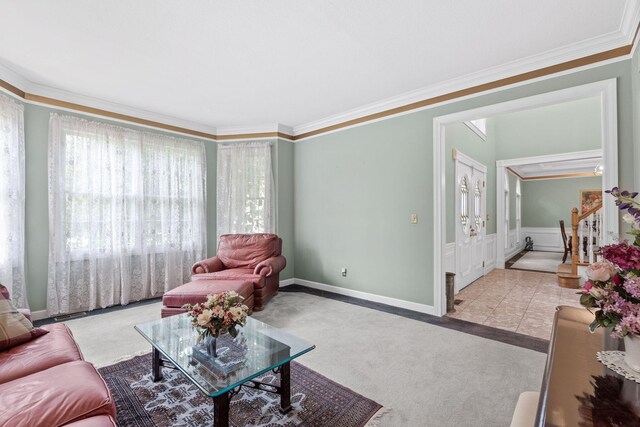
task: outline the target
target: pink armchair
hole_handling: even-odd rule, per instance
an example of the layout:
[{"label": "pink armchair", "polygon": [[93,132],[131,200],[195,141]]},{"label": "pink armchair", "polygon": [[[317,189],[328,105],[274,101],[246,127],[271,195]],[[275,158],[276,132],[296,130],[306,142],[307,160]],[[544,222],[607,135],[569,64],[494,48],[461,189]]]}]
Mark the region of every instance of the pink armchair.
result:
[{"label": "pink armchair", "polygon": [[266,304],[279,289],[279,273],[286,267],[286,258],[281,255],[282,241],[276,234],[227,234],[220,237],[216,256],[196,263],[192,267],[192,281],[203,280],[238,280],[251,281],[254,285],[254,311],[261,311]]}]

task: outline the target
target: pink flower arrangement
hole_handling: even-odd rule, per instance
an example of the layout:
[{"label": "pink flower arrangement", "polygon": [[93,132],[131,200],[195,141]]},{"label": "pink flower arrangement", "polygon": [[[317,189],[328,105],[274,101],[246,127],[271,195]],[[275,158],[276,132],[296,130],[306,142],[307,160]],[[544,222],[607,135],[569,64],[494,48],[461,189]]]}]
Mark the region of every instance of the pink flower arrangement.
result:
[{"label": "pink flower arrangement", "polygon": [[243,298],[234,291],[228,291],[218,294],[208,295],[205,302],[193,305],[187,304],[182,307],[187,309],[192,322],[192,326],[200,331],[198,342],[207,336],[217,337],[224,334],[229,333],[235,338],[238,332],[234,325],[245,326],[248,313],[248,307],[242,303]]},{"label": "pink flower arrangement", "polygon": [[599,327],[610,328],[613,336],[622,337],[629,335],[640,335],[640,204],[634,200],[638,193],[620,191],[617,187],[606,192],[616,197],[616,205],[622,210],[628,210],[625,221],[632,225],[632,231],[628,233],[636,237],[632,246],[627,242],[606,246],[601,249],[603,260],[590,265],[587,269],[588,280],[585,284],[580,299],[581,304],[590,309],[596,309],[595,319],[589,327],[592,331]]}]

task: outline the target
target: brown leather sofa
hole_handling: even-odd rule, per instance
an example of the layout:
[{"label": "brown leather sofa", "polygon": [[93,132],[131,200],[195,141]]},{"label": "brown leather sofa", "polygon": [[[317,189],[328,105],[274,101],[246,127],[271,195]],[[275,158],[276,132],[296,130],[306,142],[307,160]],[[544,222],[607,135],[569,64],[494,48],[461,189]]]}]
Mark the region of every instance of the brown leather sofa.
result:
[{"label": "brown leather sofa", "polygon": [[115,404],[105,383],[93,365],[85,361],[70,331],[65,324],[59,324],[43,326],[49,333],[25,343],[0,352],[0,426],[13,427],[104,426],[116,427],[116,410]]}]

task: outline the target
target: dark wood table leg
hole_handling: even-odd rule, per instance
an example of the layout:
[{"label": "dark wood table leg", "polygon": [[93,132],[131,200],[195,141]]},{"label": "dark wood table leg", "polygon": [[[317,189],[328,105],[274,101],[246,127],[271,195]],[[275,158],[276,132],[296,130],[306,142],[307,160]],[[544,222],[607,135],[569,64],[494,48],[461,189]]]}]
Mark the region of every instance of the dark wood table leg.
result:
[{"label": "dark wood table leg", "polygon": [[230,397],[228,392],[221,395],[217,396],[213,398],[214,402],[214,427],[229,427],[229,415]]},{"label": "dark wood table leg", "polygon": [[285,414],[292,410],[290,399],[291,390],[290,389],[290,363],[288,362],[280,366],[280,375],[281,409],[281,413]]},{"label": "dark wood table leg", "polygon": [[160,358],[160,352],[154,347],[153,346],[152,353],[152,379],[155,383],[156,382],[162,379],[161,363]]}]

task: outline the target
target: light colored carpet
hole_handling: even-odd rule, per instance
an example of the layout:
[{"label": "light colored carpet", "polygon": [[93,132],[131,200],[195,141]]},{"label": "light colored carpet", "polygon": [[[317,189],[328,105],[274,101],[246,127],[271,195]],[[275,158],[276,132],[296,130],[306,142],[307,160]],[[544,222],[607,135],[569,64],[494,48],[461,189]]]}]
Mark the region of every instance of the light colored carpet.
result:
[{"label": "light colored carpet", "polygon": [[[258,319],[287,331],[316,344],[317,348],[299,358],[299,362],[337,382],[381,404],[390,411],[379,421],[382,426],[508,426],[519,394],[524,391],[539,391],[546,355],[536,352],[367,308],[301,293],[280,292],[263,311],[255,314]],[[134,324],[159,317],[160,303],[68,321],[87,359],[98,364],[149,348],[148,344],[133,329]]]},{"label": "light colored carpet", "polygon": [[512,266],[512,268],[527,270],[543,271],[548,272],[557,273],[558,265],[562,263],[563,254],[555,252],[529,251],[522,257],[515,262]]}]

